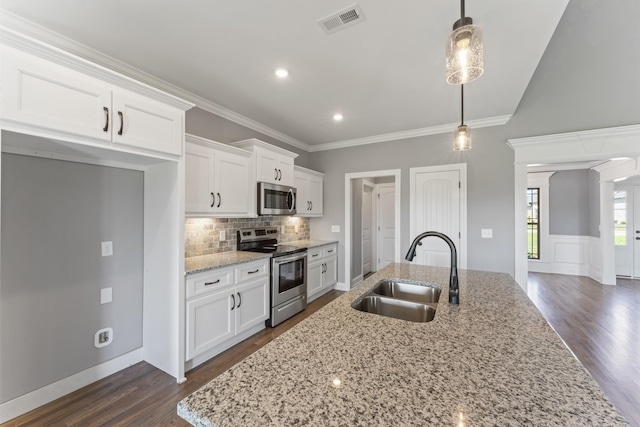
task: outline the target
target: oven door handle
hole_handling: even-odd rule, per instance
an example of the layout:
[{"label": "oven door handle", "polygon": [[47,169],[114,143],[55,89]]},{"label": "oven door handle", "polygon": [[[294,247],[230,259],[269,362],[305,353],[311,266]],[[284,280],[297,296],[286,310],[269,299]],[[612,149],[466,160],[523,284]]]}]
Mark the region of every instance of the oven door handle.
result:
[{"label": "oven door handle", "polygon": [[295,208],[296,204],[296,202],[295,204],[296,198],[293,189],[289,189],[288,193],[291,195],[291,203],[288,207],[288,210],[291,211]]},{"label": "oven door handle", "polygon": [[303,259],[308,255],[305,253],[302,255],[297,254],[292,256],[287,257],[283,257],[273,258],[273,262],[276,264],[286,263]]}]

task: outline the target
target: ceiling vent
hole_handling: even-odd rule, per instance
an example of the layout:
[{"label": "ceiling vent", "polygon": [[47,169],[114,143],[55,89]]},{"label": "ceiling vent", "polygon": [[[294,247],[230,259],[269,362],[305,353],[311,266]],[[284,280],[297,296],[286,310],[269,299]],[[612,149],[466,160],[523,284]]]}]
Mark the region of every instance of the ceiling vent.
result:
[{"label": "ceiling vent", "polygon": [[365,20],[365,18],[360,7],[357,4],[345,9],[317,21],[325,33],[330,34]]}]

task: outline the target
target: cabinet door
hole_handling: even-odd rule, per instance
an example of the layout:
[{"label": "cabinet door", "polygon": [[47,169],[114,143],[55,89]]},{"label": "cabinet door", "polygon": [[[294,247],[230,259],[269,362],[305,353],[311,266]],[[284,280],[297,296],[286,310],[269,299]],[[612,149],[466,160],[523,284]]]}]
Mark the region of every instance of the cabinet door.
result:
[{"label": "cabinet door", "polygon": [[279,176],[278,183],[283,185],[294,186],[294,160],[289,157],[278,155],[278,166]]},{"label": "cabinet door", "polygon": [[322,216],[323,212],[323,178],[321,177],[310,175],[309,178],[309,197],[311,208],[309,212],[311,214],[314,216]]},{"label": "cabinet door", "polygon": [[323,285],[323,273],[324,265],[321,261],[317,263],[308,263],[307,288],[307,292],[308,296],[311,296],[318,292],[322,289]]},{"label": "cabinet door", "polygon": [[111,88],[105,83],[59,65],[37,58],[18,53],[6,47],[2,53],[2,110],[3,120],[36,126],[41,128],[110,142],[113,123],[111,112]]},{"label": "cabinet door", "polygon": [[211,214],[213,210],[214,197],[211,193],[210,189],[213,181],[213,165],[214,159],[212,150],[193,144],[187,144],[185,159],[185,173],[186,191],[185,195],[186,211],[189,214]]},{"label": "cabinet door", "polygon": [[186,360],[189,360],[201,353],[234,336],[235,334],[235,310],[232,310],[232,303],[233,299],[231,297],[234,293],[234,289],[227,289],[222,291],[198,298],[187,302],[186,312],[187,310],[186,325],[187,334],[186,341]]},{"label": "cabinet door", "polygon": [[182,143],[184,136],[183,121],[184,113],[180,110],[134,93],[122,90],[118,90],[113,92],[113,127],[112,136],[114,144],[147,150],[179,156],[182,154]]},{"label": "cabinet door", "polygon": [[212,190],[216,196],[215,212],[221,214],[250,216],[250,196],[252,193],[249,187],[249,158],[233,154],[220,151],[216,151],[214,167],[215,171]]},{"label": "cabinet door", "polygon": [[257,181],[262,182],[279,183],[280,174],[278,170],[279,166],[278,158],[278,154],[267,150],[257,149]]},{"label": "cabinet door", "polygon": [[324,260],[325,268],[325,272],[323,276],[323,287],[325,288],[330,287],[337,283],[337,257],[331,257]]},{"label": "cabinet door", "polygon": [[254,326],[263,322],[269,318],[269,302],[270,278],[267,276],[252,282],[242,285],[236,286],[236,334],[240,333]]},{"label": "cabinet door", "polygon": [[308,188],[309,178],[307,174],[300,172],[295,172],[294,186],[296,189],[296,208],[297,212],[296,216],[306,216],[310,211],[310,200],[308,192]]}]

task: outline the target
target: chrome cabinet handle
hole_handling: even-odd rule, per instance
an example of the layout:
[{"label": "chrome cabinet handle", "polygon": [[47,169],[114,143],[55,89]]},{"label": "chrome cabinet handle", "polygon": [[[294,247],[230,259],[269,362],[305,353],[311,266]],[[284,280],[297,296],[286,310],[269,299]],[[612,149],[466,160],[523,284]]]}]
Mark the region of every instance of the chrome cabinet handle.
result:
[{"label": "chrome cabinet handle", "polygon": [[242,300],[241,302],[241,296],[239,292],[237,293],[238,299],[238,303],[237,308],[240,308]]},{"label": "chrome cabinet handle", "polygon": [[233,311],[234,310],[236,301],[235,300],[235,295],[233,294],[231,294],[231,297],[233,301],[233,306],[232,304],[231,311]]},{"label": "chrome cabinet handle", "polygon": [[221,204],[221,197],[220,193],[216,193],[218,197],[218,202],[217,207],[219,208]]},{"label": "chrome cabinet handle", "polygon": [[211,194],[211,199],[212,201],[210,207],[213,208],[215,204],[215,196],[213,192],[209,193]]},{"label": "chrome cabinet handle", "polygon": [[219,283],[220,281],[220,279],[215,280],[217,281],[210,282],[206,282],[205,281],[204,286],[207,286]]},{"label": "chrome cabinet handle", "polygon": [[108,131],[109,125],[109,110],[107,107],[103,107],[105,113],[105,117],[106,121],[105,122],[105,126],[103,127],[103,131],[106,132]]},{"label": "chrome cabinet handle", "polygon": [[120,124],[120,128],[118,132],[118,135],[122,135],[123,134],[123,130],[124,122],[123,113],[120,111],[118,111],[118,115],[120,118],[121,123]]},{"label": "chrome cabinet handle", "polygon": [[248,272],[247,274],[254,274],[260,271],[258,270],[260,269],[256,269],[256,270]]}]

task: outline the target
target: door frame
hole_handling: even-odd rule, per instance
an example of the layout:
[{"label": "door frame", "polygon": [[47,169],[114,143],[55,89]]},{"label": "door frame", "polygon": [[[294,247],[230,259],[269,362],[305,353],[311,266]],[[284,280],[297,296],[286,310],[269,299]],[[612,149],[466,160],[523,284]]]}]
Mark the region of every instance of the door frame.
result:
[{"label": "door frame", "polygon": [[[515,240],[514,244],[515,256],[515,280],[526,292],[527,288],[528,273],[526,215],[527,164],[546,164],[601,160],[608,163],[592,168],[600,173],[600,225],[613,223],[613,197],[609,198],[602,197],[603,194],[613,194],[613,179],[640,174],[640,124],[633,125],[514,139],[508,139],[507,143],[514,151],[514,190]],[[615,285],[615,268],[613,227],[600,226],[600,251],[592,256],[600,263],[602,284]]]},{"label": "door frame", "polygon": [[401,169],[394,169],[392,170],[386,170],[372,171],[349,173],[345,173],[345,215],[344,219],[345,227],[345,249],[344,253],[345,279],[346,290],[351,289],[351,248],[352,244],[351,231],[352,226],[351,221],[352,208],[351,205],[351,194],[352,190],[351,183],[352,179],[359,179],[394,176],[395,192],[395,247],[394,251],[396,264],[400,262],[400,219]]},{"label": "door frame", "polygon": [[[375,205],[376,184],[363,178],[362,185],[362,189],[363,199],[364,201],[365,187],[371,188],[371,203],[369,215],[370,215],[370,244],[371,248],[370,255],[370,262],[371,272],[377,271],[373,267],[373,258],[375,254],[373,248],[372,242],[374,241],[374,236],[377,240],[376,230],[374,228],[376,224],[374,223],[376,222],[373,214]],[[365,274],[364,269],[364,236],[361,235],[361,255],[362,273],[363,279]],[[361,216],[364,220],[364,202],[361,207]]]},{"label": "door frame", "polygon": [[[380,196],[380,188],[389,188],[393,187],[395,192],[395,185],[392,183],[377,183],[375,189],[376,197],[374,198],[375,206],[374,210],[375,212],[374,218],[375,222],[375,232],[376,236],[375,243],[375,271],[379,271],[381,268],[379,260],[380,259],[379,254],[382,252],[380,248],[382,244],[381,240],[382,233],[378,228],[381,222],[380,219],[381,215],[380,211],[381,207]],[[396,234],[395,229],[394,231],[394,237]],[[394,193],[394,198],[396,196]]]},{"label": "door frame", "polygon": [[422,167],[410,168],[410,231],[409,240],[412,241],[417,234],[415,227],[416,218],[415,217],[415,200],[414,196],[416,175],[420,173],[429,173],[451,171],[458,171],[459,173],[461,186],[460,191],[460,242],[457,249],[458,255],[458,267],[462,269],[467,269],[467,163],[454,164]]}]

